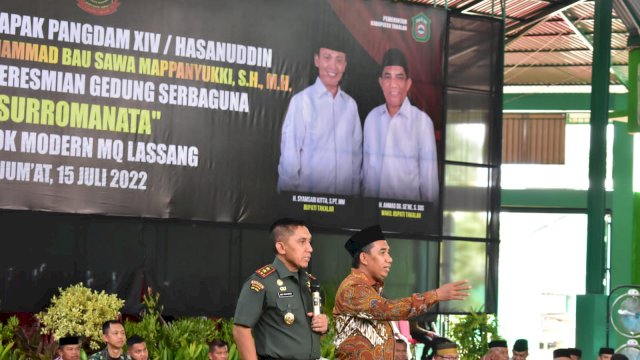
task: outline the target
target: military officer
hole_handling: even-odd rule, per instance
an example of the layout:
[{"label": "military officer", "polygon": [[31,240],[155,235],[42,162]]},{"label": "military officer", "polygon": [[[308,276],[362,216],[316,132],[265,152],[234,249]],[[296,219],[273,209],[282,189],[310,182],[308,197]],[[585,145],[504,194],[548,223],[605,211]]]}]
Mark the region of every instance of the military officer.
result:
[{"label": "military officer", "polygon": [[125,330],[121,322],[117,320],[110,320],[103,323],[102,328],[102,337],[107,346],[103,350],[93,354],[89,358],[89,360],[107,360],[111,359],[120,360],[131,360],[130,356],[122,350],[126,342]]},{"label": "military officer", "polygon": [[262,267],[252,274],[243,286],[237,303],[233,333],[241,358],[245,360],[268,359],[297,359],[304,360],[320,358],[320,335],[328,330],[328,317],[323,314],[314,315],[312,311],[311,282],[316,280],[305,271],[311,258],[312,249],[310,232],[303,221],[285,218],[277,221],[272,225],[270,230],[276,256],[272,264]]}]

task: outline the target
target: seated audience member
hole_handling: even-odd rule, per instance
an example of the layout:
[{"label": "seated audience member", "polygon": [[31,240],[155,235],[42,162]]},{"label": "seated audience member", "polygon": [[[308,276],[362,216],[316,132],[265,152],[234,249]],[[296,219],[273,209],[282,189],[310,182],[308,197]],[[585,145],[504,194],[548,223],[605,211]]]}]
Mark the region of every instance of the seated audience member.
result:
[{"label": "seated audience member", "polygon": [[127,352],[130,357],[134,360],[148,360],[149,357],[147,347],[144,339],[137,335],[135,335],[127,339]]},{"label": "seated audience member", "polygon": [[437,333],[435,330],[435,322],[437,318],[437,314],[433,313],[425,313],[409,320],[409,326],[411,338],[420,343],[424,344],[421,359],[426,359],[428,353],[432,346],[431,344],[433,340],[438,337]]},{"label": "seated audience member", "polygon": [[[455,347],[455,343],[448,339],[443,337],[434,337],[430,343],[430,347],[424,349],[421,360],[428,360],[437,359],[442,360],[444,354],[448,352],[442,349],[446,349],[448,346],[444,346],[440,351],[440,355],[438,355],[439,348],[441,344],[453,344]],[[457,348],[456,353],[457,355]]]},{"label": "seated audience member", "polygon": [[408,360],[407,344],[404,340],[400,339],[396,339],[395,341],[395,345],[394,360]]},{"label": "seated audience member", "polygon": [[59,345],[57,350],[58,358],[56,359],[67,360],[79,360],[80,356],[80,342],[78,337],[72,336],[64,337],[59,339]]},{"label": "seated audience member", "polygon": [[431,313],[426,313],[409,320],[410,330],[411,337],[417,341],[425,344],[425,348],[429,348],[431,346],[428,346],[435,337],[438,337],[437,333],[435,329],[435,322],[437,318],[437,314]]},{"label": "seated audience member", "polygon": [[525,339],[517,339],[514,344],[512,351],[512,359],[515,360],[526,360],[529,354],[528,353],[528,341]]},{"label": "seated audience member", "polygon": [[580,360],[581,358],[582,351],[580,349],[576,348],[569,348],[566,350],[569,350],[570,354],[571,360]]},{"label": "seated audience member", "polygon": [[598,358],[598,360],[610,360],[615,351],[613,350],[615,349],[607,347],[603,347],[599,349]]},{"label": "seated audience member", "polygon": [[412,357],[409,350],[411,344],[416,344],[416,340],[412,339],[410,334],[408,321],[404,320],[399,321],[390,321],[394,333],[394,337],[397,343],[398,339],[399,340],[404,342],[405,344],[404,348],[407,355],[406,359],[408,360]]},{"label": "seated audience member", "polygon": [[508,355],[508,346],[506,340],[494,340],[488,343],[489,350],[483,359],[486,360],[508,360],[509,356]]},{"label": "seated audience member", "polygon": [[571,352],[567,349],[557,349],[553,351],[553,359],[556,360],[571,360]]},{"label": "seated audience member", "polygon": [[115,359],[124,360],[132,360],[127,354],[123,352],[123,348],[126,342],[126,337],[124,328],[121,322],[114,320],[108,320],[102,326],[103,340],[106,344],[106,348],[90,356],[88,360],[111,360]]},{"label": "seated audience member", "polygon": [[447,340],[446,342],[442,342],[438,343],[435,347],[435,354],[433,358],[435,360],[458,360],[459,357],[456,344]]},{"label": "seated audience member", "polygon": [[208,356],[210,360],[227,360],[228,356],[228,349],[229,351],[228,345],[224,340],[214,339],[209,345],[209,349]]}]

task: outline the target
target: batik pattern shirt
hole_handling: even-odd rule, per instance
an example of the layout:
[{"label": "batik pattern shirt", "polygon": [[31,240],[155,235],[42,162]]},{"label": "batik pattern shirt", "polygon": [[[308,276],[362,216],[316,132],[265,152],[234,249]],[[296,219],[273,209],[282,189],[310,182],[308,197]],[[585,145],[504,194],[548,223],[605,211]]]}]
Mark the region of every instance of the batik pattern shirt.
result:
[{"label": "batik pattern shirt", "polygon": [[433,305],[437,303],[437,295],[434,290],[419,294],[414,294],[409,297],[398,299],[387,299],[381,296],[383,284],[370,279],[364,272],[353,268],[351,273],[341,284],[337,291],[335,305],[333,312],[335,323],[335,333],[336,359],[393,359],[395,342],[391,325],[389,321],[407,319],[425,312]]}]

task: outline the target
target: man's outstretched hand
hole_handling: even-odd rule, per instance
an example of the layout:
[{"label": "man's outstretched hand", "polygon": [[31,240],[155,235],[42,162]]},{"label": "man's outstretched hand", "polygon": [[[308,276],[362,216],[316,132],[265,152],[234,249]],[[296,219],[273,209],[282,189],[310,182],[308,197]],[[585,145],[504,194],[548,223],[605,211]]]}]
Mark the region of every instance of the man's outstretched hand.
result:
[{"label": "man's outstretched hand", "polygon": [[435,290],[439,301],[459,300],[463,300],[469,296],[468,290],[472,289],[468,280],[463,280],[458,282],[448,283]]}]

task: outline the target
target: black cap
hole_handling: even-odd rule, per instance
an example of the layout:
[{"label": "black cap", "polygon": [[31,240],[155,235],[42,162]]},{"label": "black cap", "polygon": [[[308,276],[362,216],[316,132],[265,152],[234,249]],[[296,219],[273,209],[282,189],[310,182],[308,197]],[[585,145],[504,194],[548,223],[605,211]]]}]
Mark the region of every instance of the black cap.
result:
[{"label": "black cap", "polygon": [[402,66],[407,76],[409,75],[408,67],[406,58],[403,52],[396,48],[392,48],[388,50],[383,56],[382,63],[382,72],[386,66]]},{"label": "black cap", "polygon": [[367,245],[375,241],[380,240],[386,240],[379,225],[375,225],[363,229],[358,232],[351,237],[345,244],[345,248],[350,254],[353,257]]},{"label": "black cap", "polygon": [[570,357],[571,355],[569,349],[557,349],[553,351],[553,358],[566,357]]},{"label": "black cap", "polygon": [[513,351],[521,352],[526,351],[528,351],[528,341],[525,339],[517,339],[514,344],[513,349]]},{"label": "black cap", "polygon": [[59,346],[72,345],[77,345],[80,343],[79,338],[80,337],[74,336],[67,336],[59,339]]},{"label": "black cap", "polygon": [[316,50],[318,53],[320,48],[324,48],[339,52],[346,53],[345,38],[346,34],[339,27],[333,26],[329,26],[325,24],[321,24],[320,28],[318,29],[316,35],[318,39],[318,46]]},{"label": "black cap", "polygon": [[489,341],[488,347],[491,348],[502,347],[506,348],[508,347],[507,342],[506,340],[494,340],[490,342]]},{"label": "black cap", "polygon": [[142,343],[145,342],[144,338],[141,338],[143,337],[137,335],[133,335],[127,339],[127,346],[130,347],[136,344]]},{"label": "black cap", "polygon": [[615,351],[613,350],[615,349],[607,347],[604,347],[600,348],[598,355],[613,355]]},{"label": "black cap", "polygon": [[572,355],[576,356],[581,357],[582,353],[582,351],[580,349],[576,348],[568,348],[567,350],[569,351],[570,355]]}]

